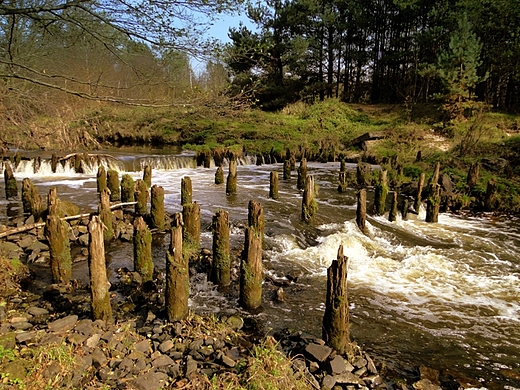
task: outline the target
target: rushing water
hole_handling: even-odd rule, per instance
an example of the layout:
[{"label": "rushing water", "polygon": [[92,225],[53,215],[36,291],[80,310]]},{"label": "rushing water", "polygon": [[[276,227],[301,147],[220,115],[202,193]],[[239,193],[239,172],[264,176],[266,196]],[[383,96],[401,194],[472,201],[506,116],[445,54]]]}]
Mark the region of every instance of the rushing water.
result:
[{"label": "rushing water", "polygon": [[[280,180],[279,200],[268,199],[269,175],[272,170],[282,171],[281,164],[256,166],[253,159],[243,158],[238,168],[238,195],[226,196],[225,185],[214,185],[215,169],[197,168],[192,155],[165,151],[119,150],[106,152],[117,158],[105,160],[105,164],[130,174],[136,179],[142,177],[141,168],[148,164],[153,166],[153,183],[165,188],[165,206],[168,213],[180,212],[180,180],[189,175],[193,184],[193,199],[201,205],[202,245],[211,249],[210,219],[218,208],[228,210],[232,226],[232,247],[237,250],[243,243],[243,226],[247,220],[247,203],[255,199],[263,205],[266,222],[266,248],[263,261],[266,273],[276,279],[284,279],[287,274],[301,274],[297,281],[284,287],[288,299],[282,303],[275,302],[270,295],[265,297],[263,311],[255,316],[266,329],[293,328],[320,335],[325,296],[326,270],[336,256],[340,243],[349,259],[348,279],[352,338],[374,355],[387,362],[388,366],[406,370],[421,364],[438,369],[449,369],[480,381],[482,387],[520,389],[520,225],[517,219],[485,215],[476,217],[441,214],[438,224],[424,223],[424,211],[406,221],[387,222],[386,217],[368,217],[369,234],[365,236],[357,229],[355,221],[356,192],[337,193],[339,163],[309,163],[309,170],[319,187],[318,214],[313,225],[300,222],[301,195],[296,189],[296,175],[289,181]],[[85,168],[85,174],[76,174],[69,168],[62,168],[55,174],[51,174],[49,164],[44,160],[36,173],[32,161],[24,161],[15,171],[16,178],[30,177],[43,195],[51,187],[57,187],[59,197],[74,202],[87,212],[97,208],[96,181],[97,164]],[[217,292],[201,274],[192,280],[192,307],[201,312],[226,312],[237,310],[236,301]],[[131,249],[130,244],[111,249],[111,267],[131,266]],[[19,203],[4,201],[0,202],[3,220],[20,209]],[[164,251],[157,250],[154,260],[159,267],[164,266]]]}]

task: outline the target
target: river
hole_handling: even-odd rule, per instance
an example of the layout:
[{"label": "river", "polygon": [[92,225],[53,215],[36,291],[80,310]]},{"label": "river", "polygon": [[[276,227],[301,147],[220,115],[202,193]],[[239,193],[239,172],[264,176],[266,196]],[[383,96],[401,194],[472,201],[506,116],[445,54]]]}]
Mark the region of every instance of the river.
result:
[{"label": "river", "polygon": [[[264,263],[265,272],[274,278],[284,279],[288,274],[300,274],[298,281],[283,288],[288,298],[283,303],[275,302],[270,295],[264,298],[263,311],[255,316],[264,329],[293,328],[320,336],[325,297],[326,272],[341,243],[349,260],[348,282],[352,339],[391,368],[411,374],[421,364],[478,380],[482,387],[493,388],[520,389],[520,221],[515,217],[499,217],[488,214],[478,216],[441,214],[437,224],[424,223],[424,210],[405,221],[388,222],[387,217],[368,217],[369,235],[363,235],[355,225],[356,190],[337,193],[339,163],[308,163],[309,171],[319,187],[317,217],[313,224],[301,223],[301,195],[296,188],[296,172],[289,181],[282,180],[282,163],[256,166],[254,158],[242,158],[238,167],[238,190],[235,196],[226,196],[225,185],[214,185],[215,168],[196,167],[193,154],[177,150],[117,149],[102,152],[116,157],[110,163],[111,167],[130,174],[136,179],[142,177],[141,169],[145,165],[152,165],[152,181],[165,189],[165,207],[169,214],[180,211],[180,180],[189,175],[193,184],[193,199],[201,205],[202,247],[211,248],[211,219],[217,209],[222,208],[230,212],[232,246],[236,251],[243,243],[243,225],[247,223],[247,205],[250,199],[262,203],[266,219]],[[97,209],[96,178],[97,166],[93,163],[82,175],[62,166],[54,175],[44,154],[38,153],[44,160],[35,173],[32,160],[23,161],[14,172],[19,180],[29,176],[43,196],[50,187],[57,187],[59,197],[77,203],[85,213]],[[192,279],[190,306],[200,313],[225,313],[238,310],[235,301],[219,293],[201,274]],[[131,245],[127,244],[109,249],[111,270],[123,266],[131,268]],[[3,193],[0,202],[0,223],[21,210],[20,202],[7,202]],[[269,199],[269,173],[276,169],[280,175],[279,200]],[[155,250],[154,259],[158,267],[164,267],[164,250]],[[86,276],[75,274],[80,280]]]}]

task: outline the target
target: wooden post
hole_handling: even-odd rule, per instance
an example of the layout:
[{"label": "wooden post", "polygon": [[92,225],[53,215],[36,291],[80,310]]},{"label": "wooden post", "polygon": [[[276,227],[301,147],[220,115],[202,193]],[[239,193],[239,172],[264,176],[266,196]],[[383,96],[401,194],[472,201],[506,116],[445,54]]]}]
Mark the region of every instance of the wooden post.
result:
[{"label": "wooden post", "polygon": [[146,165],[143,170],[143,179],[142,179],[148,188],[150,188],[152,185],[152,170],[151,166],[147,165]]},{"label": "wooden post", "polygon": [[357,225],[361,231],[365,234],[367,234],[366,221],[366,189],[361,189],[358,193],[357,205],[356,220]]},{"label": "wooden post", "polygon": [[110,242],[114,237],[114,229],[113,225],[114,219],[112,211],[110,207],[110,192],[108,188],[105,188],[100,194],[100,202],[98,206],[98,211],[99,217],[101,221],[104,225],[103,234],[104,242]]},{"label": "wooden post", "polygon": [[216,285],[223,287],[230,285],[231,281],[231,274],[230,269],[231,265],[230,256],[230,240],[229,217],[229,212],[219,209],[213,217],[212,223],[213,237],[213,258],[210,279]]},{"label": "wooden post", "polygon": [[142,278],[142,282],[151,281],[153,278],[154,264],[152,260],[152,236],[150,230],[144,221],[142,217],[138,217],[134,223],[134,235],[133,239],[134,257],[134,269]]},{"label": "wooden post", "polygon": [[473,163],[471,164],[468,172],[467,179],[468,192],[471,192],[476,184],[478,180],[480,168],[480,164],[477,162],[478,163]]},{"label": "wooden post", "polygon": [[57,153],[53,153],[51,159],[51,169],[52,173],[56,173],[57,169],[58,162],[58,158],[56,154]]},{"label": "wooden post", "polygon": [[264,218],[262,206],[258,202],[251,200],[249,204],[248,222],[249,226],[245,231],[245,244],[241,259],[240,286],[240,302],[242,306],[248,310],[254,310],[261,306],[262,300],[262,281],[263,277],[262,254],[262,248],[264,229]]},{"label": "wooden post", "polygon": [[22,156],[20,151],[17,151],[13,157],[13,159],[12,160],[16,170],[17,166],[18,167],[21,161]]},{"label": "wooden post", "polygon": [[127,174],[123,174],[121,181],[121,202],[125,203],[134,201],[135,184],[134,180],[131,175]]},{"label": "wooden post", "polygon": [[97,192],[100,193],[106,188],[107,188],[107,174],[104,166],[100,165],[98,168],[97,175]]},{"label": "wooden post", "polygon": [[438,216],[440,208],[441,199],[440,194],[440,185],[436,183],[431,183],[430,188],[429,195],[427,201],[426,218],[426,222],[434,223],[438,222]]},{"label": "wooden post", "polygon": [[437,184],[439,179],[440,171],[440,162],[437,162],[435,167],[433,175],[431,179],[430,184]]},{"label": "wooden post", "polygon": [[322,337],[324,341],[338,352],[338,354],[343,355],[347,353],[349,344],[349,321],[348,298],[347,284],[348,264],[348,258],[343,255],[343,247],[341,244],[338,249],[337,260],[333,260],[327,272],[327,287],[325,313],[323,318]]},{"label": "wooden post", "polygon": [[397,217],[398,203],[398,192],[394,190],[392,196],[392,201],[390,210],[389,215],[389,221],[392,222],[396,221]]},{"label": "wooden post", "polygon": [[146,215],[148,211],[147,205],[148,199],[148,188],[145,182],[141,179],[137,179],[135,182],[135,186],[134,199],[137,202],[135,208],[135,213],[138,215]]},{"label": "wooden post", "polygon": [[215,176],[215,184],[220,184],[224,183],[224,173],[223,169],[221,165],[219,165],[216,171]]},{"label": "wooden post", "polygon": [[340,172],[345,172],[347,171],[346,166],[346,164],[344,160],[342,159],[340,162]]},{"label": "wooden post", "polygon": [[305,188],[305,182],[307,178],[307,160],[303,157],[300,162],[300,165],[298,169],[297,188],[299,190],[304,190]]},{"label": "wooden post", "polygon": [[374,215],[384,215],[386,208],[386,200],[389,191],[387,181],[387,170],[380,170],[379,175],[379,181],[375,188],[374,211]]},{"label": "wooden post", "polygon": [[426,173],[422,172],[419,179],[416,199],[415,197],[414,208],[415,212],[419,213],[421,204],[422,204],[422,194],[424,186],[425,180],[425,174]]},{"label": "wooden post", "polygon": [[183,231],[183,235],[184,245],[190,249],[199,248],[200,246],[200,227],[201,223],[200,218],[200,207],[196,202],[192,202],[194,203],[184,204],[182,213],[183,217],[184,224]]},{"label": "wooden post", "polygon": [[72,275],[72,260],[70,251],[69,232],[69,226],[66,221],[62,221],[58,215],[58,206],[59,200],[57,196],[56,188],[51,188],[48,196],[49,212],[46,223],[46,236],[49,243],[51,268],[53,283],[60,283],[64,284],[69,283]]},{"label": "wooden post", "polygon": [[496,207],[496,201],[497,187],[496,180],[494,179],[489,180],[489,181],[487,185],[485,197],[484,202],[484,207],[486,211],[493,211]]},{"label": "wooden post", "polygon": [[361,186],[365,186],[370,185],[370,180],[369,173],[371,172],[371,168],[370,165],[362,163],[358,163],[356,171],[357,175],[357,184]]},{"label": "wooden post", "polygon": [[278,189],[278,173],[277,171],[273,171],[271,172],[270,173],[270,186],[269,197],[275,200],[279,198]]},{"label": "wooden post", "polygon": [[40,219],[43,211],[43,203],[42,198],[39,193],[35,185],[28,178],[24,178],[22,182],[22,199],[23,209],[25,213],[31,214],[34,218],[36,222]]},{"label": "wooden post", "polygon": [[184,176],[181,180],[181,205],[190,204],[193,202],[192,199],[192,182],[190,177]]},{"label": "wooden post", "polygon": [[89,234],[89,262],[90,282],[92,305],[92,314],[93,320],[102,320],[109,324],[113,323],[112,309],[110,302],[110,294],[109,292],[110,284],[107,276],[104,243],[103,238],[103,224],[98,216],[93,215],[88,226]]},{"label": "wooden post", "polygon": [[347,179],[347,172],[345,171],[340,171],[339,174],[339,179],[338,192],[340,193],[345,192],[348,186]]},{"label": "wooden post", "polygon": [[18,185],[15,177],[14,176],[11,166],[8,161],[5,161],[4,168],[4,179],[5,187],[6,199],[13,198],[18,196]]},{"label": "wooden post", "polygon": [[235,194],[236,194],[237,190],[237,163],[235,159],[234,158],[229,161],[229,173],[227,179],[226,190],[226,194],[230,195]]},{"label": "wooden post", "polygon": [[155,228],[162,232],[165,228],[166,218],[165,219],[164,196],[164,191],[163,187],[153,185],[151,189],[151,208],[150,206],[151,222],[152,228]]},{"label": "wooden post", "polygon": [[303,193],[302,200],[302,220],[306,222],[310,222],[314,217],[317,210],[317,204],[314,198],[314,177],[308,174],[305,183],[305,189]]},{"label": "wooden post", "polygon": [[403,201],[401,210],[402,220],[406,220],[408,219],[408,215],[410,204],[409,198],[407,197],[405,197]]},{"label": "wooden post", "polygon": [[113,202],[117,202],[121,200],[120,185],[118,173],[116,170],[111,169],[107,171],[107,186],[110,191],[110,201]]},{"label": "wooden post", "polygon": [[291,163],[290,161],[286,159],[283,164],[283,179],[286,180],[290,180],[291,174]]},{"label": "wooden post", "polygon": [[166,279],[165,302],[167,317],[170,322],[180,321],[186,318],[188,314],[189,284],[189,271],[188,258],[183,256],[182,241],[182,214],[176,213],[173,218],[171,232],[171,241],[166,261]]}]

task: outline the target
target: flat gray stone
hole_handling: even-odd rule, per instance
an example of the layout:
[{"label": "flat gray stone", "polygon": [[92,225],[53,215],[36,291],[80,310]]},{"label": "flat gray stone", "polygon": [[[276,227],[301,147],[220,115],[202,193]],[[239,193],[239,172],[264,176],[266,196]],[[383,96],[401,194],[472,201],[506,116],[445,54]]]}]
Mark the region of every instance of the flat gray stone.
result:
[{"label": "flat gray stone", "polygon": [[227,366],[227,367],[231,368],[235,367],[236,363],[234,360],[229,357],[225,355],[222,355],[221,362],[222,360],[223,365]]},{"label": "flat gray stone", "polygon": [[41,316],[49,314],[49,312],[47,309],[36,307],[32,307],[28,309],[28,313],[34,316]]},{"label": "flat gray stone", "polygon": [[362,379],[355,375],[349,372],[348,372],[338,375],[334,375],[334,379],[336,380],[336,383],[349,385],[350,384],[355,384],[364,386],[366,384],[365,383]]},{"label": "flat gray stone", "polygon": [[94,334],[85,341],[85,345],[89,348],[93,349],[97,347],[100,341],[101,337],[99,334]]},{"label": "flat gray stone", "polygon": [[76,325],[74,329],[77,332],[81,334],[89,336],[91,335],[93,331],[94,326],[93,328],[92,320],[88,319],[84,319],[84,320],[79,321]]},{"label": "flat gray stone", "polygon": [[347,366],[343,357],[339,355],[338,354],[335,358],[328,362],[328,370],[331,375],[340,374],[347,371]]},{"label": "flat gray stone", "polygon": [[152,362],[152,366],[157,368],[167,366],[172,364],[175,362],[167,355],[162,355],[153,360]]},{"label": "flat gray stone", "polygon": [[328,346],[311,343],[307,345],[305,349],[306,353],[312,357],[314,359],[319,362],[322,362],[326,360],[332,352],[332,349]]},{"label": "flat gray stone", "polygon": [[18,333],[16,336],[16,341],[19,343],[26,343],[32,341],[36,339],[36,333],[34,332],[21,332],[23,333]]},{"label": "flat gray stone", "polygon": [[322,386],[321,389],[324,390],[326,389],[331,390],[335,386],[336,382],[336,381],[333,376],[329,375],[327,375],[323,378],[322,382]]},{"label": "flat gray stone", "polygon": [[96,348],[92,353],[91,355],[92,359],[92,365],[97,368],[99,368],[105,365],[108,361],[108,360],[104,353],[98,348]]},{"label": "flat gray stone", "polygon": [[167,379],[167,375],[163,373],[155,372],[150,372],[141,376],[130,382],[137,390],[157,390],[161,389],[163,385],[165,380]]},{"label": "flat gray stone", "polygon": [[149,340],[144,340],[139,342],[134,345],[134,350],[141,352],[145,354],[149,353],[151,350],[151,345]]},{"label": "flat gray stone", "polygon": [[188,359],[186,363],[186,377],[188,377],[197,370],[198,366],[197,361],[196,361],[192,359]]},{"label": "flat gray stone", "polygon": [[39,241],[34,241],[26,250],[33,251],[37,249],[38,249],[43,252],[43,251],[47,251],[49,250],[49,246]]},{"label": "flat gray stone", "polygon": [[172,340],[166,340],[159,345],[159,350],[163,353],[165,353],[172,349],[174,346],[174,344]]},{"label": "flat gray stone", "polygon": [[49,331],[54,332],[65,332],[69,331],[73,329],[78,319],[78,315],[69,315],[69,316],[59,319],[48,324],[48,327]]}]

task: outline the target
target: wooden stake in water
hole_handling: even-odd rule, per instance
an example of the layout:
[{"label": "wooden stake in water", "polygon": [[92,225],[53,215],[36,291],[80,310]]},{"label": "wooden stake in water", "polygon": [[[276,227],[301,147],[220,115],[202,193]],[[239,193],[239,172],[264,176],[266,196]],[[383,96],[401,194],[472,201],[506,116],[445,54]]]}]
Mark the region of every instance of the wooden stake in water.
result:
[{"label": "wooden stake in water", "polygon": [[93,320],[102,320],[109,324],[113,323],[113,318],[109,292],[110,286],[107,275],[103,234],[103,224],[98,216],[93,215],[88,226],[89,234],[89,261],[90,283],[92,302],[92,314]]},{"label": "wooden stake in water", "polygon": [[221,165],[219,165],[216,171],[215,176],[215,184],[219,185],[220,184],[224,183],[224,171]]},{"label": "wooden stake in water", "polygon": [[345,171],[340,171],[339,174],[339,179],[338,192],[340,193],[345,192],[348,186],[347,179],[347,172]]},{"label": "wooden stake in water", "polygon": [[384,215],[386,208],[386,201],[388,194],[389,190],[387,182],[387,170],[380,170],[379,175],[379,181],[375,188],[374,209],[374,215]]},{"label": "wooden stake in water", "polygon": [[278,199],[279,196],[278,191],[278,172],[274,171],[271,171],[270,176],[270,186],[269,197],[273,199]]},{"label": "wooden stake in water", "polygon": [[314,217],[317,210],[317,203],[314,198],[315,195],[314,190],[314,179],[312,175],[307,175],[305,182],[305,189],[303,193],[302,200],[302,220],[306,222],[310,222]]},{"label": "wooden stake in water", "polygon": [[213,259],[210,278],[213,283],[222,287],[229,286],[231,282],[231,273],[230,269],[231,265],[230,256],[230,240],[229,215],[227,211],[219,209],[213,217],[212,223],[213,237]]},{"label": "wooden stake in water", "polygon": [[112,211],[110,207],[110,192],[108,188],[105,188],[100,194],[100,202],[98,206],[98,211],[101,222],[104,224],[103,234],[104,242],[110,242],[114,237],[114,230],[113,226],[114,218]]},{"label": "wooden stake in water", "polygon": [[107,175],[107,186],[110,191],[110,201],[113,202],[119,202],[121,199],[120,187],[119,176],[118,172],[115,170],[108,170]]},{"label": "wooden stake in water", "polygon": [[262,282],[263,278],[262,249],[264,230],[264,219],[262,206],[257,201],[249,201],[248,226],[245,231],[245,244],[241,259],[240,282],[240,302],[243,307],[248,310],[254,310],[261,306],[262,302]]},{"label": "wooden stake in water", "polygon": [[429,195],[427,200],[426,217],[426,222],[434,223],[438,222],[438,216],[440,208],[441,199],[440,194],[440,185],[436,183],[431,183],[430,188]]},{"label": "wooden stake in water", "polygon": [[147,207],[148,199],[148,188],[145,182],[141,179],[137,179],[135,182],[135,187],[134,200],[137,202],[135,206],[135,213],[138,215],[146,215],[148,212],[148,205]]},{"label": "wooden stake in water", "polygon": [[56,154],[57,153],[53,153],[51,159],[51,169],[52,173],[56,173],[57,169],[58,162],[58,158]]},{"label": "wooden stake in water", "polygon": [[323,319],[322,336],[324,341],[342,355],[348,351],[349,342],[349,321],[348,298],[347,284],[348,262],[348,258],[343,255],[343,247],[341,244],[338,250],[337,259],[333,261],[327,272],[327,289],[325,311]]},{"label": "wooden stake in water", "polygon": [[200,206],[196,202],[192,202],[194,203],[184,204],[182,213],[184,222],[183,235],[184,245],[190,248],[200,248],[200,228],[201,224],[200,215]]},{"label": "wooden stake in water", "polygon": [[392,196],[392,201],[388,219],[389,219],[390,222],[392,222],[396,221],[397,216],[398,204],[398,195],[399,195],[397,191],[393,191]]},{"label": "wooden stake in water", "polygon": [[149,189],[152,185],[152,170],[151,166],[147,165],[146,165],[143,170],[143,179],[142,179]]},{"label": "wooden stake in water", "polygon": [[496,179],[490,179],[487,185],[486,192],[484,200],[484,207],[486,211],[493,211],[496,207],[497,199],[496,201],[497,189]]},{"label": "wooden stake in water", "polygon": [[121,202],[125,203],[128,202],[134,202],[135,182],[131,175],[127,174],[123,174],[121,181]]},{"label": "wooden stake in water", "polygon": [[420,175],[418,184],[417,193],[414,204],[414,210],[418,213],[419,213],[421,204],[422,204],[422,194],[425,182],[425,174],[423,171]]},{"label": "wooden stake in water", "polygon": [[133,240],[134,248],[134,269],[142,278],[143,282],[149,281],[153,279],[154,264],[152,260],[152,236],[150,230],[144,221],[142,217],[138,217],[134,223],[134,236]]},{"label": "wooden stake in water", "polygon": [[468,192],[471,192],[477,183],[479,175],[480,168],[480,164],[477,162],[478,163],[473,163],[471,164],[468,172],[467,179]]},{"label": "wooden stake in water", "polygon": [[181,205],[190,204],[192,203],[192,182],[190,177],[186,176],[181,179]]},{"label": "wooden stake in water", "polygon": [[189,270],[188,259],[183,257],[182,240],[182,214],[176,213],[173,218],[171,232],[171,241],[166,260],[166,279],[165,302],[167,317],[170,322],[180,321],[186,318],[188,314],[189,282]]},{"label": "wooden stake in water", "polygon": [[236,194],[237,190],[237,163],[235,159],[231,159],[229,162],[229,173],[227,179],[226,190],[226,194],[230,195],[235,194]]},{"label": "wooden stake in water", "polygon": [[101,164],[98,168],[97,175],[97,192],[100,193],[106,188],[107,188],[107,173],[104,166]]},{"label": "wooden stake in water", "polygon": [[28,178],[24,178],[22,182],[22,199],[23,209],[25,213],[29,213],[34,217],[35,221],[39,220],[43,212],[43,201],[41,196],[37,188]]},{"label": "wooden stake in water", "polygon": [[302,158],[298,169],[297,188],[299,190],[304,190],[305,188],[305,183],[308,176],[307,173],[307,160],[304,158]]},{"label": "wooden stake in water", "polygon": [[151,208],[150,206],[151,222],[152,228],[156,228],[158,231],[162,231],[165,229],[166,219],[165,215],[164,198],[164,191],[163,187],[153,185],[151,189]]},{"label": "wooden stake in water", "polygon": [[357,225],[361,231],[365,234],[367,234],[366,221],[366,189],[361,189],[358,193],[357,206],[356,221]]},{"label": "wooden stake in water", "polygon": [[9,162],[5,161],[4,166],[4,179],[5,187],[6,199],[13,198],[18,196],[18,185],[15,177],[13,173],[13,171]]},{"label": "wooden stake in water", "polygon": [[286,180],[290,180],[291,176],[291,164],[290,160],[285,159],[283,166],[283,179]]}]

